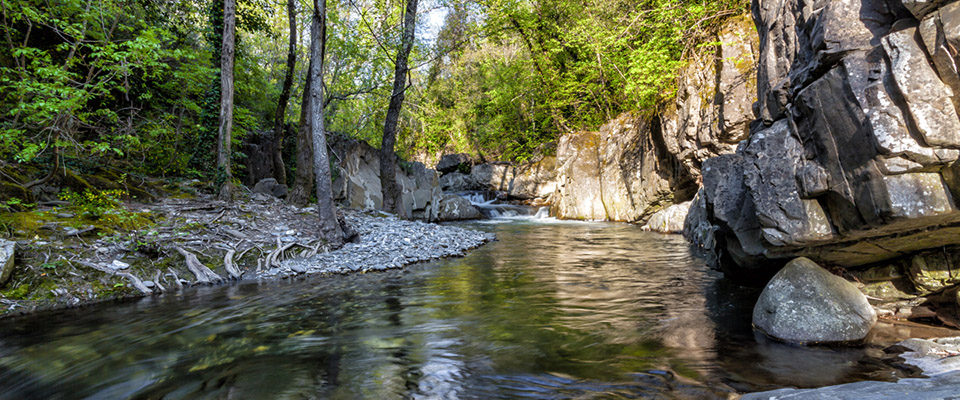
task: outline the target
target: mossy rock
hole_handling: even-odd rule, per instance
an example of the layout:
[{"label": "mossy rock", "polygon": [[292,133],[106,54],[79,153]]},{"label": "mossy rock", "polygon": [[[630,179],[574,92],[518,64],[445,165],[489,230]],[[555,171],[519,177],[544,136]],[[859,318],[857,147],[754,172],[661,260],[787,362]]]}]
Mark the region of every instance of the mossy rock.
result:
[{"label": "mossy rock", "polygon": [[101,190],[113,190],[124,189],[121,185],[107,178],[103,177],[99,175],[83,175],[82,178],[95,188]]},{"label": "mossy rock", "polygon": [[10,200],[15,198],[20,200],[25,203],[34,203],[34,197],[32,192],[23,186],[10,182],[0,182],[0,201],[5,203]]},{"label": "mossy rock", "polygon": [[77,193],[82,193],[88,190],[93,190],[96,188],[86,180],[72,171],[67,169],[63,175],[58,177],[58,182],[61,189],[69,189]]}]

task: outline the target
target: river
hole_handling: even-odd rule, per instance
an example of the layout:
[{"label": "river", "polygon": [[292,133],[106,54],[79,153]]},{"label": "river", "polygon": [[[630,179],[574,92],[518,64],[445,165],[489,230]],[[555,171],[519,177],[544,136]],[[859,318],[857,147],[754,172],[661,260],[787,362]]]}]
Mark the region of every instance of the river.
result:
[{"label": "river", "polygon": [[461,258],[422,264],[383,273],[312,277],[295,281],[253,282],[189,290],[185,293],[118,304],[103,304],[0,321],[0,399],[66,398],[353,399],[632,398],[717,398],[735,391],[754,391],[788,386],[811,387],[868,379],[893,379],[894,371],[878,360],[880,349],[873,347],[801,347],[772,342],[751,332],[750,311],[758,292],[735,287],[694,257],[681,237],[646,233],[634,225],[553,221],[528,217],[464,224],[472,228],[495,232],[500,239]]}]

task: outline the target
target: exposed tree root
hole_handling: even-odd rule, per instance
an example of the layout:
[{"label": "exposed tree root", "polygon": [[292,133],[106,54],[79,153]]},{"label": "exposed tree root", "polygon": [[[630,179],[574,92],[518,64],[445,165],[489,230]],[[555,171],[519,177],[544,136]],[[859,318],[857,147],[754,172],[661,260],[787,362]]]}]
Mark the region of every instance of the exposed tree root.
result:
[{"label": "exposed tree root", "polygon": [[196,255],[178,246],[173,247],[182,255],[184,256],[188,270],[194,274],[198,283],[207,284],[220,283],[224,281],[223,278],[218,275],[201,263],[199,261]]}]

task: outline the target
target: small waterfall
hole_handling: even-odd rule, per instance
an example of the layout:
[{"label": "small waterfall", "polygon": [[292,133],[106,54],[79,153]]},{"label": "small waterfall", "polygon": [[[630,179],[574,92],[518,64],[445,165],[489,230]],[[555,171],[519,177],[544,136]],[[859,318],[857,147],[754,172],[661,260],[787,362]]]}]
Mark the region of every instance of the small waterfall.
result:
[{"label": "small waterfall", "polygon": [[535,219],[545,219],[550,217],[549,211],[549,207],[540,207],[537,212],[533,217]]},{"label": "small waterfall", "polygon": [[467,200],[480,211],[483,216],[489,219],[544,218],[549,217],[549,210],[545,207],[543,207],[535,213],[533,208],[525,206],[508,204],[499,204],[495,194],[488,192],[466,192],[458,194]]}]

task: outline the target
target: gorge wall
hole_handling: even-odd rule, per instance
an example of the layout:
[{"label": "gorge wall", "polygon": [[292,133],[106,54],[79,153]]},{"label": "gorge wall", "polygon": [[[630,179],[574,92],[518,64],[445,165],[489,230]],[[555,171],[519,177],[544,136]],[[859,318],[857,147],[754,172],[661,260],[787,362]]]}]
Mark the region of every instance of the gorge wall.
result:
[{"label": "gorge wall", "polygon": [[713,41],[719,45],[706,47],[693,54],[678,81],[678,92],[675,99],[658,110],[641,113],[625,113],[595,131],[563,135],[557,144],[556,155],[528,165],[484,164],[475,166],[469,172],[452,169],[440,178],[445,190],[487,190],[500,192],[510,198],[551,205],[551,214],[562,219],[599,220],[643,223],[670,206],[690,200],[697,191],[701,177],[700,168],[705,159],[734,151],[738,142],[747,137],[750,122],[755,119],[752,109],[756,91],[757,33],[748,15],[727,19]]},{"label": "gorge wall", "polygon": [[932,279],[937,290],[959,281],[954,245],[960,244],[960,212],[955,201],[960,193],[960,165],[956,162],[960,145],[960,122],[957,112],[960,101],[960,53],[960,3],[941,1],[857,0],[754,0],[751,10],[759,32],[756,114],[759,120],[736,152],[712,158],[703,162],[703,186],[689,215],[685,234],[691,241],[711,251],[728,274],[737,277],[768,277],[792,257],[806,256],[826,266],[882,268],[864,276],[864,283],[884,286],[873,293],[879,296],[907,296],[934,292],[923,288]]}]

